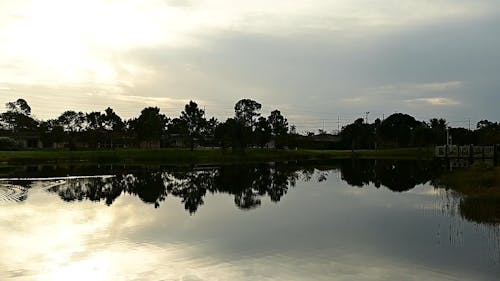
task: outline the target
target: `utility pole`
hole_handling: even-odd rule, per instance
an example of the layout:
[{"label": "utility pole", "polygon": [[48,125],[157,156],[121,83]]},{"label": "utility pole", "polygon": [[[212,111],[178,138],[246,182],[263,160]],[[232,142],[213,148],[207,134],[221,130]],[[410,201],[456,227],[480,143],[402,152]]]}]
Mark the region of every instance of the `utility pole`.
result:
[{"label": "utility pole", "polygon": [[471,129],[471,121],[469,117],[468,122],[469,132]]},{"label": "utility pole", "polygon": [[339,114],[337,120],[337,125],[338,129],[337,130],[337,134],[341,133],[340,132],[340,119]]},{"label": "utility pole", "polygon": [[365,121],[367,125],[368,123],[368,116],[370,112],[365,112],[366,118],[365,116]]}]

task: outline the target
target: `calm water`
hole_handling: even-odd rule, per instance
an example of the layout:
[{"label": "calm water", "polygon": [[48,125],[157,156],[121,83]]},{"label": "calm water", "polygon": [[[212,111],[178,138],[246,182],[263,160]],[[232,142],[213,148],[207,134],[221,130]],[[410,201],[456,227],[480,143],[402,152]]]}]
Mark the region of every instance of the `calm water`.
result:
[{"label": "calm water", "polygon": [[0,274],[0,280],[500,280],[500,214],[486,214],[463,207],[468,202],[459,194],[433,186],[442,171],[440,164],[427,162],[391,161],[347,161],[309,165],[295,164],[265,164],[250,166],[197,167],[165,167],[155,166],[133,167],[112,166],[38,167],[7,167],[0,170]]}]

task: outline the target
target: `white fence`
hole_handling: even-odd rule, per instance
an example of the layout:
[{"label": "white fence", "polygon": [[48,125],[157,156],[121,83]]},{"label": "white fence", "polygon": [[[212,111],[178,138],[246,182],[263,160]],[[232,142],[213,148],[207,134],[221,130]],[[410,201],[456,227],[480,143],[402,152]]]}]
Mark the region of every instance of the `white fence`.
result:
[{"label": "white fence", "polygon": [[443,146],[436,146],[434,155],[438,158],[474,158],[478,159],[480,158],[487,159],[495,157],[495,146],[478,146],[468,145],[464,146],[452,145],[445,145]]}]

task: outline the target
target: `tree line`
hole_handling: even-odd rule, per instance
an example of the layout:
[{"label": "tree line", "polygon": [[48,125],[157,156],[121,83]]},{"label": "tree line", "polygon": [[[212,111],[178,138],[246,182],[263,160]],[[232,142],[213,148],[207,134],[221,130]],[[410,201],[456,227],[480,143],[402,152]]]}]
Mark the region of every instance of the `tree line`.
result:
[{"label": "tree line", "polygon": [[70,110],[64,112],[56,118],[47,120],[38,120],[32,116],[29,104],[23,98],[6,104],[6,112],[0,114],[0,149],[16,149],[16,142],[13,138],[25,135],[36,135],[44,147],[50,148],[57,144],[61,144],[70,149],[85,148],[96,149],[100,148],[131,147],[153,148],[173,146],[194,148],[198,146],[229,148],[236,150],[243,150],[249,147],[302,148],[347,149],[372,149],[386,147],[409,147],[445,144],[449,137],[454,144],[500,144],[500,123],[483,120],[479,122],[474,130],[462,128],[450,128],[445,119],[434,118],[427,121],[419,121],[407,114],[397,113],[391,115],[383,120],[377,119],[372,123],[366,123],[362,117],[347,125],[335,136],[322,130],[315,134],[311,132],[299,134],[277,108],[266,117],[260,114],[262,106],[259,102],[249,99],[241,99],[234,105],[234,116],[221,121],[213,117],[207,119],[204,109],[200,108],[196,102],[191,101],[186,105],[178,117],[172,118],[162,114],[159,107],[145,107],[137,118],[122,119],[110,106],[102,112],[96,111],[87,113]]},{"label": "tree line", "polygon": [[369,149],[381,147],[417,147],[433,145],[443,145],[449,142],[453,144],[462,145],[467,145],[471,144],[480,145],[491,145],[500,143],[500,123],[483,120],[477,123],[476,129],[456,128],[449,127],[446,120],[441,118],[434,118],[427,121],[419,121],[407,114],[400,113],[396,113],[383,120],[377,119],[372,123],[366,123],[363,118],[359,118],[352,123],[342,128],[340,135],[341,137],[342,147],[356,149]]},{"label": "tree line", "polygon": [[[266,147],[273,141],[273,147],[282,148],[286,146],[287,138],[290,132],[294,133],[294,127],[289,125],[287,120],[278,109],[271,112],[267,118],[261,115],[262,104],[250,99],[242,99],[234,105],[235,115],[222,122],[213,117],[206,118],[204,109],[200,108],[196,102],[190,101],[178,117],[171,118],[161,113],[159,107],[147,107],[142,110],[139,116],[126,120],[117,115],[115,111],[109,107],[103,112],[95,111],[87,113],[70,110],[64,112],[57,118],[44,121],[35,119],[31,114],[31,108],[24,98],[6,104],[7,111],[0,115],[0,130],[6,135],[38,134],[44,147],[49,147],[55,143],[66,143],[69,148],[77,148],[80,143],[89,148],[112,147],[131,147],[138,146],[148,148],[153,148],[170,145],[185,146],[193,149],[197,146],[219,146],[225,148],[244,149],[250,146]],[[7,142],[5,137],[0,141]]]}]

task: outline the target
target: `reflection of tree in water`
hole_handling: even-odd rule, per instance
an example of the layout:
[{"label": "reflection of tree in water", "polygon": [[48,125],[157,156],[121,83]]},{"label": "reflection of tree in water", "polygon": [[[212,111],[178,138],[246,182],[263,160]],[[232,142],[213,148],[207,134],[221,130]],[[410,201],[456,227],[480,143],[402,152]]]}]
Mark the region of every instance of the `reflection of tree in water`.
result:
[{"label": "reflection of tree in water", "polygon": [[[56,193],[65,201],[85,200],[98,201],[104,200],[107,205],[111,205],[123,192],[139,197],[143,202],[159,207],[166,197],[179,198],[188,212],[195,213],[204,203],[204,197],[209,193],[224,193],[233,195],[235,204],[239,209],[251,209],[260,206],[263,198],[268,198],[273,202],[278,202],[287,193],[290,186],[294,186],[300,175],[303,181],[316,180],[320,182],[327,180],[328,171],[340,168],[342,179],[350,185],[362,187],[371,183],[377,187],[384,186],[393,191],[399,192],[410,190],[416,186],[430,181],[435,187],[441,187],[437,180],[442,172],[439,163],[429,162],[382,160],[368,160],[351,159],[333,163],[301,166],[297,164],[287,163],[224,166],[216,168],[191,169],[187,168],[140,168],[131,173],[123,173],[113,178],[100,178],[68,180],[63,184],[52,187],[48,190]],[[456,211],[462,218],[484,224],[493,224],[498,225],[500,220],[498,202],[490,197],[476,197],[459,195]],[[24,196],[18,200],[25,200]],[[29,182],[23,184],[30,186]]]},{"label": "reflection of tree in water", "polygon": [[490,198],[482,196],[463,196],[460,201],[459,207],[461,216],[469,221],[473,221],[485,224],[500,225],[500,202],[498,198]]},{"label": "reflection of tree in water", "polygon": [[123,190],[130,194],[137,195],[144,203],[154,204],[155,208],[159,207],[161,202],[165,200],[167,196],[167,193],[165,187],[165,183],[166,175],[161,172],[150,172],[146,170],[138,172],[132,175],[124,175],[120,177],[117,177],[118,182],[113,183],[122,187]]},{"label": "reflection of tree in water", "polygon": [[166,190],[172,195],[176,197],[180,197],[182,202],[187,210],[191,213],[195,213],[197,211],[198,207],[204,204],[203,198],[206,194],[207,190],[210,190],[213,185],[214,178],[217,174],[217,170],[213,169],[207,170],[179,172],[169,174],[165,173],[167,179],[166,184]]},{"label": "reflection of tree in water", "polygon": [[200,206],[204,204],[204,198],[208,192],[213,193],[220,192],[234,195],[235,204],[242,209],[251,209],[261,205],[261,198],[268,196],[272,202],[278,202],[287,193],[289,186],[294,186],[298,177],[297,169],[290,166],[277,164],[273,165],[264,164],[255,166],[242,166],[238,165],[194,170],[190,169],[171,171],[167,171],[142,169],[131,174],[124,174],[111,178],[100,178],[69,180],[63,184],[50,188],[49,191],[56,193],[65,201],[79,201],[83,200],[100,201],[104,199],[107,205],[111,205],[123,192],[137,196],[144,202],[159,207],[161,202],[165,201],[167,195],[180,198],[186,210],[192,213],[196,212]]},{"label": "reflection of tree in water", "polygon": [[346,181],[349,185],[353,186],[362,187],[370,183],[370,181],[374,181],[376,177],[374,175],[374,162],[368,160],[362,161],[351,159],[353,160],[347,160],[342,162],[341,168],[341,172],[342,180]]},{"label": "reflection of tree in water", "polygon": [[229,166],[221,167],[217,177],[214,182],[214,191],[232,194],[235,196],[235,204],[242,209],[253,209],[261,204],[261,197],[268,196],[274,202],[278,202],[287,192],[289,186],[294,186],[298,177],[297,169],[290,166],[278,164],[271,166],[264,164],[256,166]]},{"label": "reflection of tree in water", "polygon": [[104,200],[107,205],[111,205],[115,199],[121,195],[122,189],[119,185],[114,184],[111,179],[99,178],[90,178],[86,179],[73,179],[67,180],[48,189],[48,191],[57,193],[63,200],[68,202],[85,200],[98,201]]},{"label": "reflection of tree in water", "polygon": [[439,170],[433,162],[425,162],[394,160],[360,160],[352,159],[343,161],[341,167],[342,179],[352,186],[362,187],[372,182],[378,189],[381,185],[385,186],[391,190],[400,192],[410,190],[419,184],[423,184],[434,178],[439,174]]},{"label": "reflection of tree in water", "polygon": [[[295,164],[265,164],[224,166],[216,168],[192,169],[185,168],[167,169],[151,169],[143,168],[136,170],[131,174],[124,173],[113,178],[102,179],[96,178],[90,179],[68,180],[67,183],[50,189],[50,191],[58,193],[60,197],[67,201],[84,200],[100,201],[104,199],[108,206],[123,192],[137,196],[144,202],[158,207],[169,196],[180,198],[186,210],[192,213],[196,212],[200,206],[204,204],[204,198],[208,192],[213,193],[225,193],[233,195],[235,204],[241,209],[250,209],[260,206],[263,198],[267,197],[273,202],[278,202],[287,192],[289,187],[294,186],[301,174],[303,180],[308,181],[317,173],[316,180],[320,182],[327,180],[328,171],[337,167],[332,165],[322,166],[299,166]],[[342,175],[342,179],[351,185],[361,187],[373,182],[377,187],[383,185],[394,191],[403,191],[411,189],[416,185],[427,182],[434,177],[436,170],[429,162],[419,163],[414,161],[364,160],[352,160],[340,161],[340,168]]]}]

